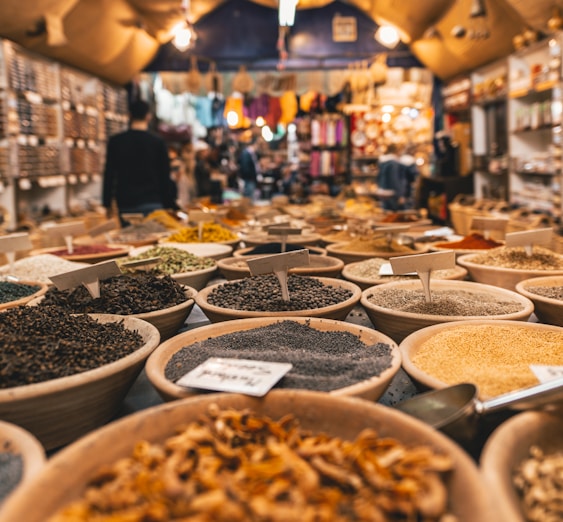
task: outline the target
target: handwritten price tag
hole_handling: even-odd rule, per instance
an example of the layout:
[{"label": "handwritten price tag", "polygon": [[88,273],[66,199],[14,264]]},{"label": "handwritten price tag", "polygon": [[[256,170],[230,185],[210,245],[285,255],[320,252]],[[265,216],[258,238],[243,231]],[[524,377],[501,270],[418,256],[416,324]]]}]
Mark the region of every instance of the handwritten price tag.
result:
[{"label": "handwritten price tag", "polygon": [[192,388],[238,393],[260,397],[265,395],[293,366],[289,363],[266,362],[243,359],[217,358],[211,358],[206,361],[176,381],[177,385]]},{"label": "handwritten price tag", "polygon": [[83,221],[74,221],[65,223],[48,225],[45,229],[46,233],[51,236],[60,237],[64,238],[68,253],[73,254],[73,237],[75,237],[86,233],[86,228]]},{"label": "handwritten price tag", "polygon": [[488,239],[491,231],[505,231],[508,222],[507,218],[479,217],[473,217],[470,228],[476,230],[482,230],[485,238]]},{"label": "handwritten price tag", "polygon": [[17,233],[0,237],[0,252],[4,253],[8,261],[10,271],[14,269],[15,256],[18,251],[30,250],[33,247],[28,233]]}]

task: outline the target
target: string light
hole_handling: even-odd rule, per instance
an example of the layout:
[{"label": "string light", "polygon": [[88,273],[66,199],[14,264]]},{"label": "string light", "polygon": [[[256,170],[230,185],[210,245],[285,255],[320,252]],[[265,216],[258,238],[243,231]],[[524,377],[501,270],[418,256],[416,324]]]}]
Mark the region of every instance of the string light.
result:
[{"label": "string light", "polygon": [[182,5],[182,10],[184,17],[184,19],[174,26],[171,32],[173,36],[172,41],[173,45],[181,52],[185,51],[194,45],[197,38],[196,32],[192,24],[189,19],[190,17],[190,11],[189,0],[183,0]]}]

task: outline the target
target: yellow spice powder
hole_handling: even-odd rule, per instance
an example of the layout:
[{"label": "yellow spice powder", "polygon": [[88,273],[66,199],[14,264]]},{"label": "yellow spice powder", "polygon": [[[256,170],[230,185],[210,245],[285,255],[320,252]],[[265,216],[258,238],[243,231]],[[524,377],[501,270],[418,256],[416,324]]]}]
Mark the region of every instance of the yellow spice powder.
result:
[{"label": "yellow spice powder", "polygon": [[441,381],[451,385],[463,382],[471,382],[477,386],[481,397],[492,397],[537,384],[537,380],[529,365],[563,365],[563,327],[561,331],[502,325],[464,325],[438,333],[421,344],[418,351],[412,356],[412,361],[420,370]]}]

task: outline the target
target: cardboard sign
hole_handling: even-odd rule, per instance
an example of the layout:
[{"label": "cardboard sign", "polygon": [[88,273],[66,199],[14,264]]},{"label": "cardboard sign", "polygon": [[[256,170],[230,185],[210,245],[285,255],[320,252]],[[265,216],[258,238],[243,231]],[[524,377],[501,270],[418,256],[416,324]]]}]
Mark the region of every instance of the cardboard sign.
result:
[{"label": "cardboard sign", "polygon": [[266,362],[242,359],[220,358],[211,358],[206,361],[176,381],[178,385],[185,387],[245,394],[259,397],[263,396],[292,368],[292,364],[286,363]]},{"label": "cardboard sign", "polygon": [[190,211],[188,215],[189,217],[189,221],[195,223],[199,223],[212,222],[215,220],[215,216],[212,213],[203,211]]},{"label": "cardboard sign", "polygon": [[499,231],[504,232],[508,223],[508,218],[488,217],[473,217],[471,223],[470,229],[478,230],[482,230],[485,238],[488,239],[491,231]]},{"label": "cardboard sign", "polygon": [[5,253],[16,252],[21,251],[28,250],[32,249],[32,244],[28,233],[15,233],[10,235],[0,236],[0,252]]},{"label": "cardboard sign", "polygon": [[302,233],[302,229],[295,227],[285,226],[281,226],[273,226],[268,228],[268,235],[280,236],[281,250],[282,253],[285,253],[286,249],[288,235],[299,235]]},{"label": "cardboard sign", "polygon": [[110,231],[117,227],[117,223],[113,220],[109,220],[89,229],[88,233],[92,238]]},{"label": "cardboard sign", "polygon": [[83,221],[77,221],[73,222],[64,223],[47,225],[44,231],[51,236],[64,238],[67,250],[69,254],[73,254],[73,237],[82,235],[86,233],[85,225]]},{"label": "cardboard sign", "polygon": [[11,271],[13,271],[16,254],[17,251],[32,250],[32,244],[28,233],[16,233],[0,237],[0,252],[4,253],[7,259]]},{"label": "cardboard sign", "polygon": [[64,290],[76,287],[82,284],[86,287],[93,298],[99,298],[100,294],[99,281],[118,275],[122,273],[115,260],[110,260],[76,270],[48,277],[59,290]]},{"label": "cardboard sign", "polygon": [[509,233],[505,237],[505,245],[508,247],[512,247],[523,246],[528,256],[532,256],[533,247],[534,245],[550,243],[551,242],[553,229],[551,228],[544,228],[542,229],[538,229],[526,231]]},{"label": "cardboard sign", "polygon": [[154,266],[161,262],[161,257],[152,257],[150,258],[128,261],[120,263],[120,267],[125,268],[129,268],[133,269],[138,268],[145,268]]},{"label": "cardboard sign", "polygon": [[389,258],[392,266],[394,274],[406,274],[416,272],[422,283],[425,294],[426,302],[431,302],[430,283],[430,273],[435,270],[454,268],[456,263],[456,256],[453,250],[402,256]]},{"label": "cardboard sign", "polygon": [[375,226],[374,231],[378,233],[383,233],[388,235],[392,235],[404,232],[410,229],[412,225],[398,225],[382,226],[380,225],[376,227]]},{"label": "cardboard sign", "polygon": [[290,300],[289,292],[287,286],[287,275],[289,268],[300,266],[305,266],[310,263],[309,256],[309,251],[305,249],[265,256],[247,260],[247,264],[250,270],[252,275],[257,275],[273,273],[277,276],[281,286],[282,298],[285,302]]}]

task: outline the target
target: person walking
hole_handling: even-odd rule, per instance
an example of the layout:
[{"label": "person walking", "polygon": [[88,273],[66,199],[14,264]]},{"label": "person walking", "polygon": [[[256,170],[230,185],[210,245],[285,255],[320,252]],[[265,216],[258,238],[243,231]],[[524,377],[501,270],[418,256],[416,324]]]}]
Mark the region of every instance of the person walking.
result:
[{"label": "person walking", "polygon": [[122,226],[128,223],[122,218],[125,213],[139,213],[146,215],[157,209],[177,209],[175,184],[171,177],[171,169],[167,145],[161,137],[149,131],[149,124],[152,116],[148,102],[137,100],[130,105],[130,125],[127,130],[110,137],[107,144],[102,193],[102,202],[108,218],[113,217],[113,205],[116,204]]},{"label": "person walking", "polygon": [[403,210],[406,202],[406,179],[405,172],[397,154],[397,146],[392,143],[387,148],[386,154],[382,155],[379,159],[378,173],[376,182],[383,209],[392,211]]},{"label": "person walking", "polygon": [[239,177],[242,182],[242,195],[254,201],[260,169],[256,148],[256,142],[253,138],[242,150],[239,157]]}]

